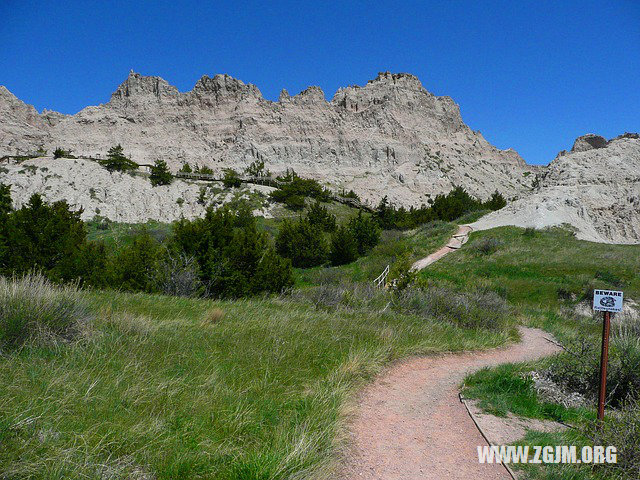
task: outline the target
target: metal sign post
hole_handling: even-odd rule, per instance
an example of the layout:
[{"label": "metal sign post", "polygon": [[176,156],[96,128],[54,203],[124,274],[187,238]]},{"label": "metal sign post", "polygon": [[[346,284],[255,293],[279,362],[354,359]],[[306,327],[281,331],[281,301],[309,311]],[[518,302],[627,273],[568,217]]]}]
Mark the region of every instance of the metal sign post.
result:
[{"label": "metal sign post", "polygon": [[622,312],[623,292],[618,291],[594,290],[593,310],[603,312],[603,326],[601,355],[600,372],[600,379],[598,403],[597,417],[599,422],[602,422],[604,418],[604,412],[606,397],[606,383],[609,342],[610,328],[611,312]]}]

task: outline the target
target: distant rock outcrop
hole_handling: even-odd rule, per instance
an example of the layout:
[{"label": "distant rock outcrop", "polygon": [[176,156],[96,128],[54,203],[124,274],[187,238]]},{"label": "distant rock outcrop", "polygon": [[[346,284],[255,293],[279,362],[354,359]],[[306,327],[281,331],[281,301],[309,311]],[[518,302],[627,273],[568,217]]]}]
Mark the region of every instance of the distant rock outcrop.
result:
[{"label": "distant rock outcrop", "polygon": [[310,87],[293,97],[283,90],[277,103],[264,99],[257,87],[226,75],[202,76],[191,91],[182,93],[162,79],[131,72],[106,104],[88,107],[71,116],[47,112],[40,115],[4,89],[0,90],[0,155],[25,153],[43,147],[51,152],[56,146],[71,150],[78,156],[99,156],[119,142],[134,161],[149,164],[162,157],[174,171],[185,162],[207,166],[218,172],[225,168],[243,169],[256,160],[264,161],[266,167],[276,174],[292,167],[301,175],[315,178],[336,189],[352,189],[365,200],[376,203],[386,194],[392,202],[405,205],[420,205],[436,194],[448,192],[454,185],[461,185],[477,197],[486,198],[497,189],[509,198],[522,195],[531,189],[532,170],[514,150],[498,150],[464,124],[457,104],[450,97],[438,97],[426,91],[415,75],[382,73],[365,85],[341,88],[329,102],[320,87]]},{"label": "distant rock outcrop", "polygon": [[490,214],[471,225],[476,229],[487,229],[502,225],[513,225],[538,228],[564,224],[569,224],[576,228],[578,238],[604,243],[640,243],[640,137],[636,134],[625,134],[608,141],[596,135],[587,135],[577,139],[571,152],[556,157],[540,176],[537,188],[532,195],[512,203],[502,210]]}]

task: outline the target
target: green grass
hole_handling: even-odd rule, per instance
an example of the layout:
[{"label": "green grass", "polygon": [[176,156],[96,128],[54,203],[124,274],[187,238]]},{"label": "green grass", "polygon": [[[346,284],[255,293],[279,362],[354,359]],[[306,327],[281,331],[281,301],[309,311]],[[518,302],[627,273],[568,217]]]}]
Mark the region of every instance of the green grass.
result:
[{"label": "green grass", "polygon": [[[98,314],[91,333],[81,340],[51,351],[33,346],[0,359],[0,477],[61,479],[92,478],[141,478],[145,473],[159,479],[194,478],[248,479],[330,477],[336,450],[340,448],[345,414],[356,390],[391,360],[409,355],[494,347],[508,340],[508,333],[465,330],[446,324],[406,315],[316,311],[304,305],[278,299],[219,302],[111,292],[92,292],[88,298]],[[225,316],[216,323],[202,322],[213,307],[221,309]]]},{"label": "green grass", "polygon": [[413,260],[417,260],[445,245],[457,228],[455,224],[435,220],[416,229],[404,232],[398,231],[382,231],[381,241],[370,253],[349,264],[337,267],[319,267],[296,270],[296,286],[302,287],[326,283],[331,284],[336,284],[354,282],[367,282],[372,281],[384,270],[386,266],[394,263],[403,253],[408,252]]},{"label": "green grass", "polygon": [[566,408],[560,405],[542,401],[538,397],[535,390],[533,380],[526,374],[544,365],[545,361],[533,363],[506,364],[491,368],[485,368],[468,376],[465,380],[462,392],[466,398],[480,399],[479,406],[489,413],[499,416],[505,416],[509,413],[524,417],[569,422],[581,421],[593,418],[592,412],[583,408]]},{"label": "green grass", "polygon": [[159,222],[151,220],[145,223],[122,223],[109,221],[104,223],[97,220],[86,222],[87,232],[87,239],[90,241],[101,241],[110,247],[119,247],[130,244],[134,236],[143,230],[147,231],[154,237],[159,240],[166,239],[171,233],[171,224]]},{"label": "green grass", "polygon": [[[454,254],[445,257],[421,272],[421,277],[428,281],[449,283],[466,290],[472,287],[483,286],[497,291],[518,308],[523,317],[529,317],[532,325],[543,327],[562,337],[586,325],[578,324],[573,318],[562,318],[562,309],[580,300],[587,300],[590,287],[604,287],[624,290],[626,298],[640,298],[640,292],[640,245],[609,245],[577,240],[569,231],[557,228],[533,232],[515,227],[502,227],[491,230],[471,233],[469,242]],[[495,252],[487,255],[481,254],[475,247],[489,238],[496,239],[499,244]]]}]

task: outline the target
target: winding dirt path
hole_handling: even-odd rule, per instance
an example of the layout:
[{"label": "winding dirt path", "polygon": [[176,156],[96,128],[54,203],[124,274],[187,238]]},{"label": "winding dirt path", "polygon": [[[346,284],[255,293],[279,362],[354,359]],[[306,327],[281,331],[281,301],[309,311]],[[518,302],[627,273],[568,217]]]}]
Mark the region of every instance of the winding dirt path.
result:
[{"label": "winding dirt path", "polygon": [[457,232],[456,232],[445,246],[430,255],[415,262],[410,269],[412,271],[420,271],[446,255],[447,254],[458,249],[468,241],[468,237],[473,229],[468,225],[460,225]]},{"label": "winding dirt path", "polygon": [[470,479],[475,480],[511,478],[502,464],[478,464],[477,446],[487,445],[458,396],[458,386],[467,374],[486,366],[532,360],[558,352],[558,347],[544,338],[547,334],[541,330],[521,327],[522,341],[514,345],[489,351],[415,358],[392,367],[362,392],[358,406],[358,412],[351,426],[351,447],[346,456],[341,474],[342,479],[410,480],[419,479]]}]

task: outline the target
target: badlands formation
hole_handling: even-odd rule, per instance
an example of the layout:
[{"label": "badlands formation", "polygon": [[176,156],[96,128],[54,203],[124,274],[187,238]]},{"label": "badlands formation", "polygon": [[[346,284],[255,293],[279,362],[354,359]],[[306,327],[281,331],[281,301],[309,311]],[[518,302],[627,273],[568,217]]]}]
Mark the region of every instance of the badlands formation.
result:
[{"label": "badlands formation", "polygon": [[[263,98],[257,87],[225,75],[203,76],[189,92],[180,92],[161,78],[131,73],[105,104],[87,107],[73,116],[45,110],[41,114],[0,86],[0,157],[29,154],[43,148],[49,152],[60,146],[79,157],[103,157],[111,146],[120,143],[132,160],[145,165],[163,158],[175,172],[184,163],[211,167],[218,174],[226,167],[241,171],[257,159],[276,175],[291,167],[302,176],[315,178],[335,190],[352,189],[373,206],[385,195],[396,205],[420,205],[458,184],[482,200],[498,189],[510,202],[506,208],[485,217],[474,225],[477,229],[509,224],[539,227],[568,223],[576,227],[579,237],[595,241],[621,243],[640,243],[640,141],[637,135],[628,134],[609,141],[594,134],[578,138],[571,152],[561,152],[548,167],[528,166],[514,150],[499,150],[463,123],[458,105],[450,98],[431,95],[414,75],[382,73],[365,85],[340,88],[329,102],[320,88],[313,86],[292,97],[283,90],[277,103]],[[73,206],[84,208],[83,218],[99,215],[116,221],[141,222],[150,219],[165,221],[202,215],[202,183],[177,180],[170,186],[153,188],[144,177],[108,172],[91,160],[73,160],[44,157],[15,164],[9,160],[0,164],[0,182],[10,184],[16,206],[25,202],[32,193],[40,192],[50,201],[65,199]],[[257,209],[268,215],[267,187],[245,189],[242,195],[263,200]],[[208,202],[228,201],[229,193],[209,184]]]},{"label": "badlands formation", "polygon": [[162,157],[175,172],[183,162],[208,166],[218,173],[224,168],[244,169],[255,160],[264,160],[266,168],[277,174],[290,167],[303,176],[315,178],[335,189],[352,189],[364,199],[376,204],[386,194],[392,201],[406,205],[426,203],[430,196],[447,192],[455,185],[461,185],[473,194],[485,199],[498,188],[507,197],[519,196],[531,187],[531,179],[522,174],[535,168],[527,165],[514,150],[498,150],[463,123],[458,106],[448,97],[439,97],[427,92],[414,75],[382,73],[363,87],[353,86],[340,89],[329,103],[319,87],[311,87],[293,97],[282,91],[277,103],[264,99],[257,87],[225,75],[201,78],[191,91],[182,93],[162,79],[131,73],[112,95],[108,104],[87,107],[72,117],[47,111],[41,115],[0,86],[0,156],[32,152],[42,147],[51,153],[58,145],[78,156],[103,156],[111,146],[120,143],[128,155],[137,163],[150,164]]},{"label": "badlands formation", "polygon": [[624,134],[609,141],[599,136],[591,134],[578,138],[570,152],[561,151],[540,176],[538,183],[531,195],[510,203],[503,209],[485,216],[471,226],[481,230],[503,225],[539,228],[564,224],[574,226],[578,238],[597,242],[612,243],[640,243],[640,136],[636,134]]}]

